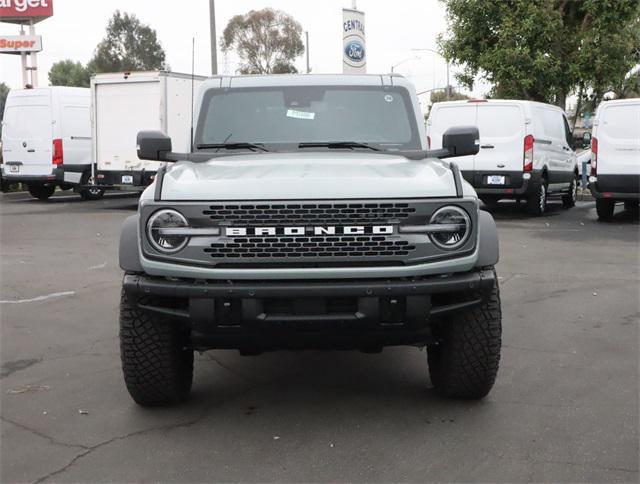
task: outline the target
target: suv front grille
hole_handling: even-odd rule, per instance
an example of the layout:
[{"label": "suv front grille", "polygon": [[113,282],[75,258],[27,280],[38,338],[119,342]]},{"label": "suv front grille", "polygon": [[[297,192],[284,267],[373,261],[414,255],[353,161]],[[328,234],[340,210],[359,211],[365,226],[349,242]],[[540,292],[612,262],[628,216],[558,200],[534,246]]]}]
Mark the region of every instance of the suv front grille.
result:
[{"label": "suv front grille", "polygon": [[416,208],[407,203],[319,203],[315,204],[268,204],[212,205],[202,213],[216,223],[222,222],[234,224],[271,225],[275,223],[282,225],[306,223],[313,223],[350,225],[357,223],[377,223],[395,220],[399,221],[407,218],[416,212]]},{"label": "suv front grille", "polygon": [[244,259],[257,258],[266,259],[301,258],[352,257],[406,257],[417,248],[405,240],[390,240],[383,236],[329,236],[299,237],[272,237],[233,238],[229,243],[213,243],[210,247],[203,250],[213,258],[240,258]]}]

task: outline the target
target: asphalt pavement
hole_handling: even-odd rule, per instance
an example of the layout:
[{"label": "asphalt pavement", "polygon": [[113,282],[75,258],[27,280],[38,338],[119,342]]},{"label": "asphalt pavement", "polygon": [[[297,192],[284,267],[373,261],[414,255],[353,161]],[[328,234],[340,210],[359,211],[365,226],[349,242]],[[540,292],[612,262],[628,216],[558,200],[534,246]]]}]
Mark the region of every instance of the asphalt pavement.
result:
[{"label": "asphalt pavement", "polygon": [[425,352],[413,347],[390,348],[377,355],[348,352],[279,352],[244,358],[234,351],[213,351],[197,356],[192,400],[174,408],[146,409],[136,406],[127,393],[122,379],[117,338],[117,320],[121,275],[117,262],[119,226],[136,208],[136,197],[117,195],[92,203],[62,192],[44,203],[22,194],[0,195],[1,440],[0,482],[280,481],[285,482],[353,481],[638,482],[638,354],[640,226],[636,217],[618,208],[612,223],[597,222],[594,202],[581,202],[569,211],[554,203],[546,217],[531,219],[514,203],[501,203],[493,212],[499,228],[501,246],[500,277],[503,313],[503,353],[497,384],[487,398],[479,402],[451,401],[437,397],[430,386]]}]

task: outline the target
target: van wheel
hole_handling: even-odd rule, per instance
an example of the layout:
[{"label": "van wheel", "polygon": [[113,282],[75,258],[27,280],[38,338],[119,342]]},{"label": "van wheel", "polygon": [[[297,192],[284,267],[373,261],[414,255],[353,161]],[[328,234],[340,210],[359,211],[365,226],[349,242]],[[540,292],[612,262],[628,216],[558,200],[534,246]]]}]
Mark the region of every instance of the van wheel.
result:
[{"label": "van wheel", "polygon": [[575,206],[577,198],[577,178],[573,178],[571,182],[568,193],[562,196],[562,200],[564,208],[570,208]]},{"label": "van wheel", "polygon": [[628,200],[624,202],[624,206],[625,210],[629,212],[636,213],[639,211],[640,205],[640,201]]},{"label": "van wheel", "polygon": [[40,200],[46,200],[52,196],[55,191],[55,185],[28,185],[28,190],[31,196]]},{"label": "van wheel", "polygon": [[123,290],[121,295],[120,312],[120,346],[122,366],[127,389],[135,402],[143,406],[160,406],[180,403],[188,398],[192,384],[194,355],[190,345],[188,330],[179,322],[146,313],[130,305]]},{"label": "van wheel", "polygon": [[499,198],[494,196],[481,196],[480,199],[483,203],[485,205],[488,207],[492,208],[496,207],[499,201]]},{"label": "van wheel", "polygon": [[487,395],[493,386],[498,372],[501,347],[501,308],[497,277],[495,284],[484,303],[456,313],[442,322],[435,332],[439,344],[428,347],[428,362],[432,383],[436,391],[445,397],[467,399],[480,399]]},{"label": "van wheel", "polygon": [[82,189],[79,193],[82,198],[89,201],[94,200],[98,200],[103,198],[105,192],[104,189],[96,188],[87,188],[86,189]]},{"label": "van wheel", "polygon": [[543,177],[537,185],[535,193],[531,194],[527,199],[527,211],[530,215],[535,216],[542,216],[546,210],[547,196],[547,182]]},{"label": "van wheel", "polygon": [[599,220],[605,221],[609,221],[613,216],[614,211],[615,207],[615,203],[613,200],[600,198],[596,200],[596,209]]}]

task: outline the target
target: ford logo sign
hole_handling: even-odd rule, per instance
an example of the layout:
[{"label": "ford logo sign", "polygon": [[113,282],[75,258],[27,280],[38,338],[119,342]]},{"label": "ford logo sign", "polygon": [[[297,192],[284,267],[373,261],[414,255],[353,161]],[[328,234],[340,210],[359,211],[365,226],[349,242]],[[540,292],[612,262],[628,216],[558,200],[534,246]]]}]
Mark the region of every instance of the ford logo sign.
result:
[{"label": "ford logo sign", "polygon": [[363,44],[357,41],[351,41],[346,44],[344,51],[345,56],[352,61],[356,63],[364,62],[365,58],[365,49]]}]

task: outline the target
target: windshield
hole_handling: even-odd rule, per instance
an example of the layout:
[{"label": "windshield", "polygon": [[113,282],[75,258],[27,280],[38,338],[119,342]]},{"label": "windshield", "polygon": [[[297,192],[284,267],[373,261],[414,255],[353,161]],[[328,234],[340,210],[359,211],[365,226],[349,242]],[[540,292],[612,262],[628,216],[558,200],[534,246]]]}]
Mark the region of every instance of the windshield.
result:
[{"label": "windshield", "polygon": [[[413,150],[421,149],[416,121],[408,90],[399,87],[353,86],[292,86],[290,87],[242,88],[228,90],[212,89],[205,93],[195,137],[195,146],[205,148],[209,145],[241,143],[251,143],[261,145],[271,150],[285,150],[298,149],[300,144],[309,143],[315,144],[349,142],[365,144],[384,150]],[[358,146],[333,145],[332,148],[358,149]]]}]

